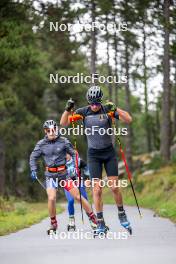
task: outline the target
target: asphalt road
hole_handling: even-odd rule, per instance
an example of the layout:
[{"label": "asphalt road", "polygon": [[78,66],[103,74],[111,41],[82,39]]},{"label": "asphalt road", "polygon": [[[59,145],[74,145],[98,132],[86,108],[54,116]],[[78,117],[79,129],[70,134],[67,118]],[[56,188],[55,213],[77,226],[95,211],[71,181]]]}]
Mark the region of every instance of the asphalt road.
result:
[{"label": "asphalt road", "polygon": [[49,219],[44,220],[40,223],[12,234],[0,237],[0,264],[18,264],[22,263],[27,264],[44,264],[55,263],[74,264],[78,263],[87,264],[95,263],[100,264],[104,263],[108,264],[112,263],[129,264],[176,264],[176,226],[169,220],[157,217],[153,217],[153,211],[142,209],[143,219],[139,218],[136,208],[130,207],[126,208],[127,213],[133,227],[133,235],[130,236],[125,233],[123,228],[120,227],[115,206],[108,205],[104,207],[106,224],[110,226],[110,232],[107,238],[103,239],[97,238],[94,239],[86,216],[84,226],[81,222],[80,208],[77,204],[76,209],[76,215],[77,233],[68,233],[66,229],[67,221],[67,215],[66,211],[58,216],[59,224],[59,231],[58,235],[52,238],[46,235]]}]

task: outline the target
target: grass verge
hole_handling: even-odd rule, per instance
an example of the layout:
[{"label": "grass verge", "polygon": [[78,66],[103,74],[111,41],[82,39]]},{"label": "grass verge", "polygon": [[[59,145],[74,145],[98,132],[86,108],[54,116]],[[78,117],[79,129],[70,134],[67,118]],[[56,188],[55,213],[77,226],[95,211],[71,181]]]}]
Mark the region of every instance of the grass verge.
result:
[{"label": "grass verge", "polygon": [[[29,203],[22,201],[14,201],[12,197],[9,201],[6,201],[2,198],[0,198],[0,236],[5,235],[30,226],[41,221],[43,219],[48,216],[47,203]],[[64,209],[60,206],[57,206],[57,213],[61,213]]]},{"label": "grass verge", "polygon": [[[159,169],[154,173],[150,175],[145,176],[139,173],[134,177],[133,182],[139,204],[141,207],[153,209],[159,216],[166,217],[170,219],[174,222],[176,222],[176,165],[165,166]],[[122,188],[122,191],[125,204],[135,206],[135,202],[132,191],[130,185],[126,188]],[[114,201],[109,189],[105,189],[103,193],[103,197],[104,203],[110,204],[114,204]]]}]

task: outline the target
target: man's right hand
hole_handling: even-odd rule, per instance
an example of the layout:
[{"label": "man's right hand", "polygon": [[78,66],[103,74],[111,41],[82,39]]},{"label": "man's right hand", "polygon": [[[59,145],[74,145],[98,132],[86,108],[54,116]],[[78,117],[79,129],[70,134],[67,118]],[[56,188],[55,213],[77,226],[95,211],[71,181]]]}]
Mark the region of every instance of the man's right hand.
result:
[{"label": "man's right hand", "polygon": [[37,172],[35,171],[31,171],[31,177],[32,181],[38,180],[37,179]]},{"label": "man's right hand", "polygon": [[67,102],[65,108],[66,111],[71,112],[69,111],[73,110],[75,103],[73,99],[71,97]]}]

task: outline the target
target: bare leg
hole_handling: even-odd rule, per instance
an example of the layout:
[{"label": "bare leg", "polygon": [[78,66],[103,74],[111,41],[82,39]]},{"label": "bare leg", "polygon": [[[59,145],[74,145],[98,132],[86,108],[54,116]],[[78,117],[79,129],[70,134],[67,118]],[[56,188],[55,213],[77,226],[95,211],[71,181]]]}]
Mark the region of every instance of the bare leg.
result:
[{"label": "bare leg", "polygon": [[93,198],[96,212],[99,213],[97,212],[102,212],[103,210],[102,192],[102,187],[100,187],[100,183],[99,185],[100,180],[96,180],[96,182],[94,179],[93,194]]},{"label": "bare leg", "polygon": [[109,177],[108,178],[109,182],[109,186],[111,186],[110,188],[113,194],[115,202],[117,206],[122,206],[123,204],[122,193],[121,195],[120,187],[118,187],[118,177],[116,176],[111,176]]},{"label": "bare leg", "polygon": [[[91,207],[88,201],[81,195],[82,203],[83,207],[88,214],[90,214],[92,211]],[[78,188],[75,187],[73,188],[69,191],[72,196],[79,202],[80,202],[80,194]]]},{"label": "bare leg", "polygon": [[51,218],[55,216],[56,216],[56,189],[52,188],[47,188],[48,202],[48,206],[49,214]]}]

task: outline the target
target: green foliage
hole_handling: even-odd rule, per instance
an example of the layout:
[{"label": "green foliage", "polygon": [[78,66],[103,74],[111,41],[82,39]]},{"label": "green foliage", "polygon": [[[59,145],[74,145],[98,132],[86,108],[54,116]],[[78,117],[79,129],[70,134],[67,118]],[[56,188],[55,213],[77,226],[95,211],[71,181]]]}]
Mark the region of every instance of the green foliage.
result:
[{"label": "green foliage", "polygon": [[155,170],[160,169],[164,164],[165,166],[165,163],[161,156],[159,155],[155,155],[152,159],[150,163],[146,166],[146,169],[151,169]]},{"label": "green foliage", "polygon": [[[43,137],[42,124],[46,118],[60,119],[66,101],[71,97],[75,100],[77,108],[87,104],[85,94],[89,84],[49,84],[49,73],[57,73],[61,76],[76,75],[79,71],[86,75],[90,75],[90,59],[87,52],[90,48],[91,32],[82,32],[79,39],[68,31],[49,32],[49,22],[68,23],[77,23],[87,12],[90,14],[91,1],[83,1],[80,7],[72,8],[76,1],[60,1],[56,4],[50,1],[43,3],[38,2],[39,6],[37,10],[33,0],[2,0],[0,4],[0,126],[0,138],[4,144],[5,162],[5,176],[4,193],[7,197],[11,194],[35,200],[44,198],[45,194],[36,184],[32,184],[29,179],[29,167],[28,162],[30,153],[38,140]],[[121,1],[95,0],[95,6],[96,20],[105,23],[106,18],[112,23],[115,9],[116,14],[117,26],[119,22],[127,22],[129,30],[117,33],[118,67],[118,74],[125,73],[125,45],[128,45],[129,67],[129,73],[132,81],[144,81],[141,73],[138,69],[138,63],[132,60],[134,54],[141,46],[135,29],[140,28],[146,10],[157,15],[161,13],[161,9],[156,13],[157,7],[161,8],[159,2],[155,4],[149,0],[142,1],[137,0],[131,1]],[[132,125],[133,131],[133,154],[143,153],[147,151],[145,126],[146,116],[139,97],[131,95],[131,113],[134,121]],[[161,107],[162,95],[156,101],[156,110],[149,111],[149,122],[153,137],[153,149],[160,149],[159,133],[161,116]],[[118,92],[118,107],[127,110],[125,87],[121,84],[117,84]],[[78,148],[82,157],[86,157],[87,147],[85,137],[80,135]],[[103,57],[101,63],[97,63],[98,72],[104,76],[108,75],[107,65]],[[163,164],[159,157],[154,159],[149,168],[157,169]],[[103,43],[107,41],[107,37],[97,31],[96,38]],[[112,51],[114,41],[113,34],[108,33],[109,47]],[[102,84],[104,95],[104,102],[109,96],[107,84]],[[173,41],[171,45],[171,54],[175,59],[176,47]],[[172,12],[173,21],[172,32],[175,33],[175,8]],[[42,166],[39,166],[39,175],[43,178]],[[153,68],[153,64],[148,71],[148,75]],[[113,95],[117,86],[113,85]],[[22,214],[26,210],[19,209]],[[118,127],[125,126],[122,122]],[[143,190],[142,184],[138,189]],[[86,50],[86,52],[82,52],[82,47]],[[73,137],[69,138],[73,143]]]},{"label": "green foliage", "polygon": [[[175,178],[176,172],[176,167],[174,163],[172,166],[162,167],[156,172],[152,175],[144,176],[140,174],[137,175],[137,180],[136,178],[134,186],[140,207],[145,207],[153,209],[158,215],[169,218],[175,222],[176,222],[176,177]],[[122,191],[125,204],[136,206],[134,198],[132,192],[131,188],[122,188]],[[110,190],[105,188],[103,198],[105,203],[114,204],[114,200]]]},{"label": "green foliage", "polygon": [[16,203],[15,206],[15,210],[17,215],[25,215],[27,213],[27,209],[26,204],[25,202],[19,202],[21,203]]},{"label": "green foliage", "polygon": [[176,164],[176,154],[174,154],[173,156],[172,154],[171,162]]},{"label": "green foliage", "polygon": [[[3,235],[31,226],[32,224],[40,222],[42,219],[47,217],[48,215],[48,211],[46,203],[28,203],[20,200],[16,200],[12,197],[9,198],[9,200],[5,200],[4,198],[0,197],[0,236]],[[57,206],[57,213],[61,213],[64,209],[59,206]]]},{"label": "green foliage", "polygon": [[0,197],[0,215],[4,215],[8,213],[9,212],[14,211],[15,208],[14,203],[15,199],[12,197],[11,196],[9,200],[5,199],[1,196]]}]

